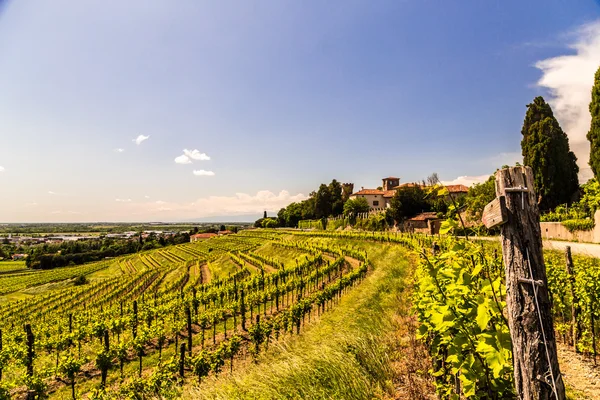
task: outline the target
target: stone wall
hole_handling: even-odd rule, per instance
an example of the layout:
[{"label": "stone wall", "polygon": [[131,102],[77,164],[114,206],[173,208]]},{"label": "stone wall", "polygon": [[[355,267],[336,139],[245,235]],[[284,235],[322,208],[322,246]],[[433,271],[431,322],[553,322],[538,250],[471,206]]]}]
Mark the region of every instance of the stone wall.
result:
[{"label": "stone wall", "polygon": [[561,222],[542,222],[540,223],[542,238],[548,240],[561,240],[596,243],[600,243],[600,210],[594,214],[595,225],[594,229],[589,231],[578,231],[570,232],[563,226]]}]

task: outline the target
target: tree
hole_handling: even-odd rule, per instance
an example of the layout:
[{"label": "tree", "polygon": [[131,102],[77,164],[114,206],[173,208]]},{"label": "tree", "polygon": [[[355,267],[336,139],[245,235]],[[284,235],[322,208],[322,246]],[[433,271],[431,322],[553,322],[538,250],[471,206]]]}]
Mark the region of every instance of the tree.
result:
[{"label": "tree", "polygon": [[328,187],[330,193],[331,203],[331,214],[335,216],[343,213],[344,202],[342,198],[343,195],[342,186],[335,178],[331,182]]},{"label": "tree", "polygon": [[584,194],[580,200],[580,205],[588,212],[590,216],[593,216],[596,210],[600,209],[600,185],[597,179],[592,179],[582,186]]},{"label": "tree", "polygon": [[428,186],[434,186],[440,184],[440,182],[438,174],[435,172],[434,172],[429,176],[427,177],[426,182]]},{"label": "tree", "polygon": [[264,213],[263,218],[267,218],[267,212],[265,209]]},{"label": "tree", "polygon": [[326,218],[330,216],[332,212],[332,197],[328,186],[324,184],[321,184],[315,196],[315,210],[314,208],[315,217],[319,219]]},{"label": "tree", "polygon": [[356,215],[360,213],[368,212],[370,209],[368,202],[364,197],[358,197],[353,199],[349,199],[344,205],[343,210],[344,215]]},{"label": "tree", "polygon": [[534,99],[533,103],[527,105],[527,110],[522,130],[523,139],[521,143],[524,165],[529,166],[533,169],[535,191],[538,195],[539,208],[544,211],[551,209],[560,204],[573,202],[573,197],[578,191],[579,186],[577,174],[579,170],[574,153],[570,150],[567,135],[563,132],[550,107],[540,95]]},{"label": "tree", "polygon": [[225,231],[226,229],[225,225],[221,225],[219,229],[221,231]]},{"label": "tree", "polygon": [[277,227],[277,220],[272,218],[265,218],[267,219],[263,219],[262,226],[265,228],[273,228]]},{"label": "tree", "polygon": [[486,182],[477,184],[470,188],[465,198],[466,208],[467,214],[470,220],[477,221],[481,221],[483,211],[484,207],[496,197],[495,188],[495,175],[491,175]]},{"label": "tree", "polygon": [[409,187],[403,187],[397,190],[390,202],[390,216],[397,222],[401,222],[421,212],[428,211],[430,206],[427,200],[425,191],[419,186],[411,186]]},{"label": "tree", "polygon": [[587,134],[587,138],[590,142],[590,157],[589,164],[596,178],[600,179],[600,68],[597,69],[595,77],[594,85],[592,89],[592,99],[589,105],[589,110],[592,118],[590,130]]},{"label": "tree", "polygon": [[281,209],[278,213],[278,222],[280,226],[297,227],[299,221],[303,219],[302,212],[302,204],[294,202],[289,205],[285,208]]}]

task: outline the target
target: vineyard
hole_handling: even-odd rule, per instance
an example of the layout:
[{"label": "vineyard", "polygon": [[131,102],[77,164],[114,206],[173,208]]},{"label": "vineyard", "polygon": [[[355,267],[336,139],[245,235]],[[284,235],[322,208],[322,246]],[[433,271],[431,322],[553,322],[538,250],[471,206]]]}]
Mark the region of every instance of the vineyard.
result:
[{"label": "vineyard", "polygon": [[[231,370],[237,357],[256,357],[270,342],[288,334],[300,334],[304,322],[329,310],[345,292],[365,278],[368,268],[367,253],[350,248],[323,245],[250,233],[176,246],[81,266],[42,271],[23,270],[2,275],[2,294],[9,294],[35,286],[87,276],[90,283],[85,285],[70,285],[22,300],[5,302],[0,310],[1,344],[0,369],[4,396],[11,394],[15,397],[38,396],[55,393],[65,396],[65,389],[75,398],[83,394],[95,397],[109,396],[124,397],[146,393],[167,396],[188,378],[200,381],[209,374],[217,374],[227,365]],[[267,247],[271,256],[264,253],[260,247]]]},{"label": "vineyard", "polygon": [[[389,343],[357,340],[369,325],[369,336],[386,337],[386,331],[395,329],[388,320],[412,299],[412,310],[419,322],[418,335],[430,358],[425,369],[429,368],[434,388],[442,398],[509,398],[513,396],[511,343],[506,320],[504,274],[498,243],[475,243],[454,238],[436,239],[440,250],[431,255],[432,237],[375,232],[255,230],[77,266],[41,271],[3,267],[0,310],[0,398],[129,398],[190,396],[211,398],[290,397],[288,393],[304,393],[299,397],[332,398],[331,392],[310,392],[317,383],[292,367],[284,380],[280,373],[291,366],[279,367],[278,351],[288,360],[301,355],[301,362],[328,375],[323,363],[331,339],[344,334],[343,353],[331,352],[340,360],[339,369],[348,368],[350,393],[341,385],[330,388],[338,398],[371,398],[394,392]],[[567,345],[574,345],[585,357],[596,358],[599,313],[598,306],[600,263],[594,259],[575,255],[571,272],[566,271],[564,255],[552,251],[545,254],[557,337]],[[237,365],[250,372],[240,382],[233,375]],[[294,376],[300,382],[288,392],[282,392]],[[78,286],[75,280],[83,275],[89,283]],[[280,384],[264,386],[264,376]],[[292,353],[293,343],[304,343],[302,348]],[[62,286],[39,289],[59,281]],[[371,366],[375,359],[389,364]],[[328,332],[317,338],[319,330]]]}]

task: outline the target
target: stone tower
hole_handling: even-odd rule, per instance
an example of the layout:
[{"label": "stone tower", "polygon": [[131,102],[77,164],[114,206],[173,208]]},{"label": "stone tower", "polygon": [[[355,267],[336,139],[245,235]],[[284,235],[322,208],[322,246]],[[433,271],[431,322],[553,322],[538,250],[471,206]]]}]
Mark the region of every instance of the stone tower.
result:
[{"label": "stone tower", "polygon": [[344,201],[345,202],[353,192],[354,184],[352,183],[343,183],[342,186],[342,198]]},{"label": "stone tower", "polygon": [[391,190],[400,185],[400,178],[394,177],[386,177],[388,178],[383,178],[382,181],[383,182],[382,187],[384,191]]}]

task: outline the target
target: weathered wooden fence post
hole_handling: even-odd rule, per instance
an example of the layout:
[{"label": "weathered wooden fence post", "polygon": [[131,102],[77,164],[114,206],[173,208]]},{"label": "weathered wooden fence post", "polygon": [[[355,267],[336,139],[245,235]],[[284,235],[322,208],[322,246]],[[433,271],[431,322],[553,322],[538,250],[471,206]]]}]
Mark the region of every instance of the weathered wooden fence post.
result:
[{"label": "weathered wooden fence post", "polygon": [[498,199],[504,197],[506,208],[506,222],[501,227],[501,238],[506,276],[508,319],[512,342],[515,385],[518,398],[525,400],[565,399],[565,388],[559,369],[545,266],[542,251],[542,240],[539,222],[539,211],[533,186],[533,174],[530,167],[514,167],[496,171],[496,194]]}]

